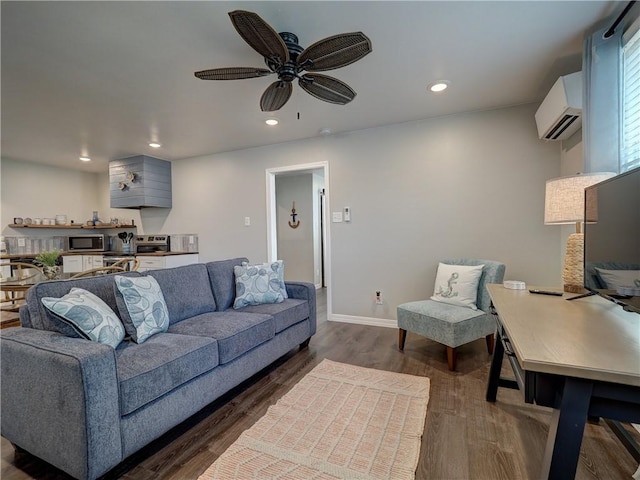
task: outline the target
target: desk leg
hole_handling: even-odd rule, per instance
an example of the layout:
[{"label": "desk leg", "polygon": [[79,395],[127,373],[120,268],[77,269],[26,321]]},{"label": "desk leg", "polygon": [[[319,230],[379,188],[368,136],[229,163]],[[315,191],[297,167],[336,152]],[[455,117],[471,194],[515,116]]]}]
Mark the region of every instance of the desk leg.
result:
[{"label": "desk leg", "polygon": [[569,377],[565,379],[564,390],[561,395],[559,408],[554,409],[552,416],[543,462],[543,466],[540,478],[547,478],[551,480],[560,480],[573,479],[576,473],[582,439],[592,393],[593,382]]},{"label": "desk leg", "polygon": [[496,336],[495,345],[492,358],[488,380],[486,394],[486,401],[495,402],[497,397],[497,390],[499,386],[501,370],[505,351],[501,336],[498,329]]}]

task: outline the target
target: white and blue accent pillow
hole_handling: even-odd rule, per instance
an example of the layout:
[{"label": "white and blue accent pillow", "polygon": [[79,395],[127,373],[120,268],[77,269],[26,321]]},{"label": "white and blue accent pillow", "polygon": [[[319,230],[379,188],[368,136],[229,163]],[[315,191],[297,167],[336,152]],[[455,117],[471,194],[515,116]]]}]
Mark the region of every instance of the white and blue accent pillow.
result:
[{"label": "white and blue accent pillow", "polygon": [[166,332],[169,325],[169,316],[167,306],[159,284],[154,277],[146,275],[138,277],[114,275],[116,300],[127,333],[133,341],[139,344],[145,341],[156,333]]},{"label": "white and blue accent pillow", "polygon": [[432,300],[453,305],[465,307],[474,310],[478,309],[476,304],[479,282],[483,271],[484,265],[470,266],[439,263],[435,283],[434,293],[430,300]]},{"label": "white and blue accent pillow", "polygon": [[281,303],[286,297],[286,291],[283,279],[283,261],[276,261],[259,265],[252,265],[244,264],[240,266],[234,266],[235,281],[236,287],[236,297],[232,308],[237,309],[251,305]]},{"label": "white and blue accent pillow", "polygon": [[113,310],[101,299],[87,290],[73,287],[70,292],[61,298],[45,297],[41,299],[42,303],[55,317],[70,327],[83,338],[111,346],[115,348],[121,343],[125,335],[125,330],[120,320]]}]

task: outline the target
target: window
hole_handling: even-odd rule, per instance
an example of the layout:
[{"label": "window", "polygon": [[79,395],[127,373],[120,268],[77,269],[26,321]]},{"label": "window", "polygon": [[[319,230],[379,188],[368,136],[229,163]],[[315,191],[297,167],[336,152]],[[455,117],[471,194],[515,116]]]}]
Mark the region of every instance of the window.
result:
[{"label": "window", "polygon": [[640,166],[640,30],[637,30],[626,43],[623,49],[623,93],[622,136],[620,146],[620,173]]}]

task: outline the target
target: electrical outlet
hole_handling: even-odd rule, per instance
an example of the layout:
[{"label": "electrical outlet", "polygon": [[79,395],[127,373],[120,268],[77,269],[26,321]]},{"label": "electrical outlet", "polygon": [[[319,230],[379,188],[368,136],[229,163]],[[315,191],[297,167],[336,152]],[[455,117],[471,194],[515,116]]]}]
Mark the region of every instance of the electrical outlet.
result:
[{"label": "electrical outlet", "polygon": [[376,291],[375,294],[375,302],[377,305],[381,305],[385,302],[383,302],[382,292],[380,291]]},{"label": "electrical outlet", "polygon": [[244,216],[244,226],[248,226],[247,227],[251,225],[251,221],[250,217],[246,216],[245,218]]}]

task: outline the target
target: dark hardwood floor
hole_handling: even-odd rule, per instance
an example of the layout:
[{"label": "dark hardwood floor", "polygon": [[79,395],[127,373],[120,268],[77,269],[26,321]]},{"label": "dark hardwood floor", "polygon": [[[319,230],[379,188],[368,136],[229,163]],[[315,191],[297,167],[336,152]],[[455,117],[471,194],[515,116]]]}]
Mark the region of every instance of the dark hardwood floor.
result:
[{"label": "dark hardwood floor", "polygon": [[[318,330],[307,349],[293,351],[265,370],[127,460],[105,477],[136,480],[159,479],[195,479],[275,402],[324,358],[362,366],[429,377],[431,381],[430,399],[416,478],[421,480],[486,479],[538,479],[548,429],[551,410],[523,403],[520,392],[500,388],[496,404],[487,403],[484,398],[490,358],[483,338],[460,348],[456,372],[448,372],[445,347],[408,333],[404,354],[397,349],[397,330],[393,329],[327,322],[324,295],[319,293]],[[638,466],[603,422],[587,425],[577,475],[578,479],[630,479]],[[2,480],[41,479],[67,479],[65,475],[27,453],[15,453],[8,440],[1,438],[1,475]]]}]

